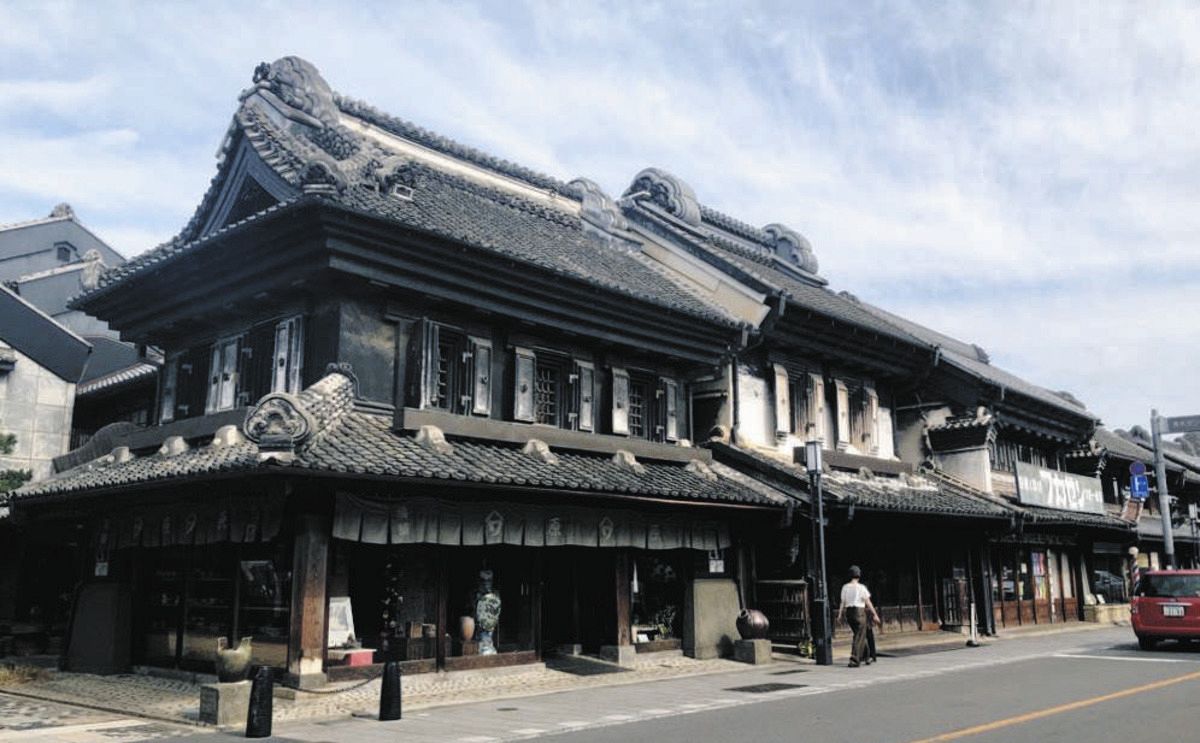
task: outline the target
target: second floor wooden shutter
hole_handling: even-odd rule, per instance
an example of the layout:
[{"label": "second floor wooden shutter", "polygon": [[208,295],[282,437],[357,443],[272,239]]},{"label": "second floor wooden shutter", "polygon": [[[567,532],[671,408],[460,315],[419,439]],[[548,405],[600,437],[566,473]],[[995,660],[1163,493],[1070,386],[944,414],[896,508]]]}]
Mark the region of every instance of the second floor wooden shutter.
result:
[{"label": "second floor wooden shutter", "polygon": [[515,348],[514,395],[514,420],[526,422],[533,422],[535,418],[534,396],[535,390],[536,357],[533,351],[525,348]]},{"label": "second floor wooden shutter", "polygon": [[679,389],[677,381],[670,379],[663,379],[662,384],[664,392],[664,432],[666,441],[675,443],[679,438]]},{"label": "second floor wooden shutter", "polygon": [[576,423],[578,430],[591,432],[595,430],[595,406],[594,402],[595,390],[595,370],[592,362],[580,361],[575,361],[576,385],[575,391],[576,399],[575,409],[577,413]]},{"label": "second floor wooden shutter", "polygon": [[790,381],[788,373],[782,364],[773,364],[774,376],[775,428],[777,436],[786,437],[792,430],[792,412],[790,396]]},{"label": "second floor wooden shutter", "polygon": [[491,412],[492,381],[492,345],[490,340],[472,336],[469,340],[470,344],[472,378],[471,391],[472,397],[471,412],[476,415],[488,416]]},{"label": "second floor wooden shutter", "polygon": [[619,435],[629,435],[629,402],[630,382],[628,373],[624,368],[612,367],[612,433]]}]

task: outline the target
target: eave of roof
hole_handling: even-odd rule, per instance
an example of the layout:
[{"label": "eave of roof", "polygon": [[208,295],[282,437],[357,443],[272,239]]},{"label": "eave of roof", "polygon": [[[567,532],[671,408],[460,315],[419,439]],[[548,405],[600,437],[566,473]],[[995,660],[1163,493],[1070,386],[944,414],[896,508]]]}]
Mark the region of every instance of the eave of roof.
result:
[{"label": "eave of roof", "polygon": [[[392,417],[355,409],[353,399],[354,381],[343,371],[332,372],[288,402],[279,403],[280,396],[268,395],[260,405],[294,407],[295,420],[305,420],[306,436],[288,453],[248,438],[256,432],[257,409],[250,412],[241,432],[221,429],[209,445],[190,448],[168,440],[158,453],[139,457],[118,447],[110,454],[15,491],[12,499],[18,506],[48,498],[81,497],[140,487],[158,487],[212,477],[245,476],[266,473],[466,486],[515,488],[744,507],[779,508],[787,498],[759,487],[750,487],[701,465],[652,461],[630,464],[618,458],[565,451],[553,452],[553,461],[546,461],[514,445],[468,439],[451,439],[445,447],[415,435],[392,431]],[[530,428],[530,438],[536,438],[536,429]]]}]

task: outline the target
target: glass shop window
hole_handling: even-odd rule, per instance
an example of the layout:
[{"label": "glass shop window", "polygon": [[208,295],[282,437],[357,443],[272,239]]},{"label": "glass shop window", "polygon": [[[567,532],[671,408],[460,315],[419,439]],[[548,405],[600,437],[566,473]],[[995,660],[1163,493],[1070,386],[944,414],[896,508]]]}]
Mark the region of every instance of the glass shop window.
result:
[{"label": "glass shop window", "polygon": [[235,551],[228,549],[192,550],[187,576],[180,663],[180,667],[207,671],[212,668],[217,656],[217,640],[222,637],[229,639],[233,634],[235,583],[234,565]]},{"label": "glass shop window", "polygon": [[652,553],[637,552],[633,560],[631,582],[632,600],[632,630],[634,643],[643,643],[681,638],[685,582],[683,577],[684,559],[688,555],[681,555],[679,551],[672,550]]},{"label": "glass shop window", "polygon": [[469,667],[477,662],[473,657],[528,651],[535,649],[533,596],[535,571],[532,561],[538,551],[513,547],[497,546],[491,547],[453,549],[444,554],[448,564],[448,611],[449,657],[457,659],[456,663],[462,667]]},{"label": "glass shop window", "polygon": [[437,607],[438,593],[436,548],[423,545],[386,546],[361,543],[335,542],[327,589],[330,600],[330,645],[327,656],[329,666],[354,665],[355,649],[373,650],[369,660],[379,663],[390,659],[434,663],[437,656]]},{"label": "glass shop window", "polygon": [[252,639],[252,663],[286,668],[289,633],[291,589],[291,555],[285,543],[269,545],[244,545],[241,550],[236,579],[236,601],[238,608],[233,636],[235,643],[240,638],[248,637]]}]

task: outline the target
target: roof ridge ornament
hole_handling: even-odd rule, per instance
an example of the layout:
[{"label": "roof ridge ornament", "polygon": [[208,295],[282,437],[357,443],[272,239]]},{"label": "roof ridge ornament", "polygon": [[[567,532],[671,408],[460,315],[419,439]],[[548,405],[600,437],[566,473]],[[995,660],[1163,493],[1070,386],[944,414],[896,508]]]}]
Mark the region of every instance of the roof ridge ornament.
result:
[{"label": "roof ridge ornament", "polygon": [[585,222],[605,232],[611,233],[616,230],[623,231],[628,230],[628,222],[615,201],[603,191],[599,185],[590,179],[580,177],[569,182],[568,186],[580,195],[582,203],[581,216]]},{"label": "roof ridge ornament", "polygon": [[645,466],[638,462],[634,454],[630,450],[621,449],[616,451],[611,461],[620,468],[628,470],[638,475],[645,475],[646,470]]},{"label": "roof ridge ornament", "polygon": [[288,463],[294,459],[295,452],[313,433],[316,427],[314,419],[297,396],[286,393],[270,393],[262,398],[256,406],[248,412],[243,428],[246,437],[259,446],[259,460],[275,459],[281,463]]},{"label": "roof ridge ornament", "polygon": [[415,440],[418,445],[422,447],[438,454],[445,455],[451,454],[454,450],[454,446],[446,440],[444,432],[438,427],[433,425],[422,425],[418,431]]},{"label": "roof ridge ornament", "polygon": [[253,76],[254,87],[242,94],[243,100],[257,91],[312,120],[305,123],[318,127],[337,125],[338,114],[332,90],[313,64],[302,58],[294,56],[285,56],[271,63],[262,62],[255,68]]},{"label": "roof ridge ornament", "polygon": [[157,453],[159,456],[166,457],[176,456],[189,450],[189,446],[184,438],[178,435],[173,435],[166,438],[161,445]]},{"label": "roof ridge ornament", "polygon": [[818,262],[811,244],[805,237],[798,232],[780,223],[773,223],[765,226],[761,229],[768,237],[770,241],[769,246],[776,258],[797,266],[807,272],[815,274],[818,270]]},{"label": "roof ridge ornament", "polygon": [[63,218],[70,219],[75,219],[76,215],[69,203],[63,202],[54,206],[48,217],[51,219],[59,219]]},{"label": "roof ridge ornament", "polygon": [[672,215],[691,226],[700,226],[702,221],[699,202],[693,190],[686,182],[662,169],[652,167],[644,169],[636,175],[622,197],[635,199],[646,198]]},{"label": "roof ridge ornament", "polygon": [[244,443],[246,440],[237,426],[230,424],[218,428],[210,444],[212,448],[234,446]]},{"label": "roof ridge ornament", "polygon": [[718,481],[718,476],[709,465],[708,463],[700,459],[693,459],[685,466],[685,470],[706,480],[712,482]]},{"label": "roof ridge ornament", "polygon": [[359,380],[350,362],[331,362],[327,364],[325,371],[325,376],[332,374],[339,374],[349,379],[352,384],[354,399],[360,399],[359,388]]},{"label": "roof ridge ornament", "polygon": [[552,452],[549,446],[545,441],[535,438],[528,440],[522,449],[522,453],[544,464],[558,464],[559,458],[556,454]]}]

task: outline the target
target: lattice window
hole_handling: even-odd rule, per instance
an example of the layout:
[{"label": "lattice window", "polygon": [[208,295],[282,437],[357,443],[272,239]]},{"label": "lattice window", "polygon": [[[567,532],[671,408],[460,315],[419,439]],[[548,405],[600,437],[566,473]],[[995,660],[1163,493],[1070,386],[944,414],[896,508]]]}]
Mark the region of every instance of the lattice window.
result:
[{"label": "lattice window", "polygon": [[535,388],[534,392],[535,422],[544,424],[555,425],[560,425],[560,412],[562,408],[562,370],[559,365],[551,363],[543,363],[539,361],[536,366]]},{"label": "lattice window", "polygon": [[650,398],[649,384],[641,380],[631,379],[629,389],[628,428],[630,437],[647,438],[649,411],[647,406]]},{"label": "lattice window", "polygon": [[430,403],[435,407],[445,409],[452,409],[454,374],[458,352],[457,344],[453,338],[448,338],[438,343],[437,352],[437,363],[434,390]]}]

